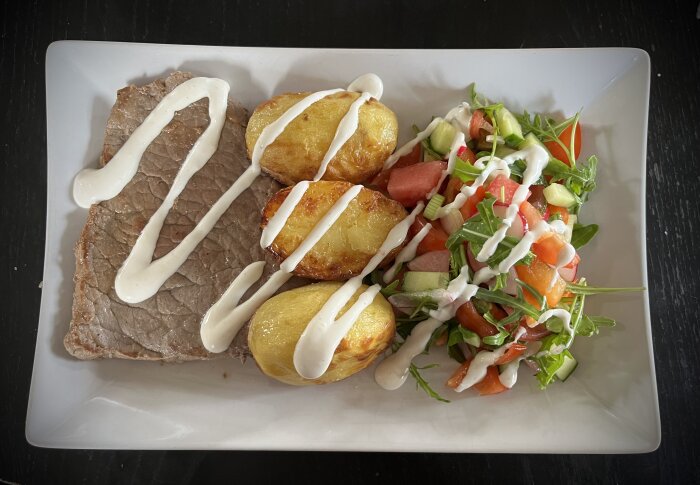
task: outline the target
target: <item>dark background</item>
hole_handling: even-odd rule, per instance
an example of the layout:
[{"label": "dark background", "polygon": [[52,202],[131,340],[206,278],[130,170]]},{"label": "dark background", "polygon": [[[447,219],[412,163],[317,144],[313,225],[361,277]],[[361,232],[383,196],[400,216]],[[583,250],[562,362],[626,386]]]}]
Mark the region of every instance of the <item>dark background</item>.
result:
[{"label": "dark background", "polygon": [[[246,483],[309,480],[359,483],[392,481],[510,483],[700,483],[700,449],[698,445],[700,400],[699,311],[700,190],[700,20],[696,19],[697,1],[633,1],[501,2],[497,1],[405,2],[378,0],[360,5],[353,2],[312,1],[296,2],[202,0],[187,6],[174,1],[60,0],[52,1],[2,2],[0,73],[0,207],[3,250],[0,254],[2,308],[0,326],[0,481],[25,483],[200,482],[237,479]],[[368,454],[327,453],[62,451],[33,448],[25,442],[24,427],[40,300],[44,241],[46,177],[44,59],[48,43],[61,39],[255,46],[414,48],[516,48],[625,46],[645,49],[651,57],[652,69],[649,123],[647,222],[649,281],[656,365],[663,435],[659,450],[651,454],[619,456]]]}]

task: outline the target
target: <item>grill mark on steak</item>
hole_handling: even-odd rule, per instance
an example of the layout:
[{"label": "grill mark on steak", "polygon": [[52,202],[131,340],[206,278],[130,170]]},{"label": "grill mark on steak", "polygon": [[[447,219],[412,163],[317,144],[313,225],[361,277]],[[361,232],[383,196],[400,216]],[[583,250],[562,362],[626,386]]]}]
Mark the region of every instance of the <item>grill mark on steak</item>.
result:
[{"label": "grill mark on steak", "polygon": [[[148,148],[142,157],[137,174],[116,198],[91,206],[85,226],[75,248],[76,266],[72,322],[63,343],[70,354],[82,360],[111,357],[146,360],[182,361],[217,357],[204,349],[199,334],[200,319],[245,266],[254,261],[266,259],[268,263],[263,282],[274,269],[274,261],[260,247],[260,213],[268,198],[281,187],[268,176],[261,176],[236,200],[173,276],[168,279],[156,295],[139,304],[129,305],[119,300],[114,289],[114,280],[118,269],[128,255],[142,229],[165,197],[187,153],[208,125],[208,102],[205,98],[179,112]],[[167,217],[156,246],[155,259],[164,256],[187,235],[211,206],[249,165],[245,142],[246,110],[229,100],[224,128],[217,152],[199,172],[194,175],[176,201]],[[189,73],[175,72],[168,77],[140,87],[129,86],[117,92],[117,100],[108,119],[100,165],[105,165],[164,96],[178,85],[192,77]],[[240,357],[247,355],[246,327],[225,354]],[[290,286],[298,286],[302,281],[296,280]],[[258,288],[259,284],[250,289],[249,295]]]}]

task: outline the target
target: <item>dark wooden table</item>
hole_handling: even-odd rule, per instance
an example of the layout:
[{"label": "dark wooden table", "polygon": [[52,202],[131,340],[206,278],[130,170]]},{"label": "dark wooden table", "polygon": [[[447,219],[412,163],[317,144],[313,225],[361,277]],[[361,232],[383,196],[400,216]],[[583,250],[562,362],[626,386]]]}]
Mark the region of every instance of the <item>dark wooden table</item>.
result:
[{"label": "dark wooden table", "polygon": [[[510,483],[700,483],[699,419],[700,403],[700,304],[700,256],[700,20],[696,19],[697,1],[649,1],[615,0],[504,3],[494,0],[411,3],[377,0],[360,7],[349,2],[201,0],[186,8],[174,0],[128,1],[109,0],[77,2],[28,0],[2,3],[0,73],[0,185],[3,248],[0,259],[3,310],[0,317],[0,482],[39,483],[142,483],[206,482],[237,477],[240,483],[288,481],[300,476],[323,482],[381,482],[390,481]],[[223,45],[323,47],[454,48],[574,47],[623,46],[644,48],[651,56],[652,72],[649,124],[647,228],[650,297],[663,436],[659,450],[651,454],[606,456],[294,453],[238,452],[181,452],[71,451],[36,449],[25,442],[24,425],[40,301],[44,243],[46,178],[44,56],[50,42],[61,39],[78,39]]]}]

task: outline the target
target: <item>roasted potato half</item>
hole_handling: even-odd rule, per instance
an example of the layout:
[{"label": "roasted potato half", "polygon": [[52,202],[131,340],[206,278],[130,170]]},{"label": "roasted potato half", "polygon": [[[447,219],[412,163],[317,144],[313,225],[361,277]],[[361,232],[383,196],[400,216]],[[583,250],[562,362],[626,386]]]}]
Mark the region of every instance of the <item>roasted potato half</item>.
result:
[{"label": "roasted potato half", "polygon": [[[354,92],[343,91],[329,96],[313,104],[286,126],[284,131],[265,151],[260,162],[262,168],[281,183],[291,185],[300,181],[313,179],[334,137],[339,123],[351,105],[360,95]],[[338,152],[328,166],[323,179],[347,181],[357,184],[368,180],[381,170],[384,162],[394,150],[397,144],[398,126],[395,114],[388,108],[373,97],[359,109],[359,122],[357,130]],[[278,95],[258,106],[249,120],[246,131],[246,142],[248,153],[251,158],[254,145],[264,128],[276,120],[291,107],[310,93],[305,92]]]},{"label": "roasted potato half", "polygon": [[[320,280],[344,280],[359,274],[380,248],[389,232],[394,226],[407,216],[405,209],[397,202],[384,196],[379,192],[363,188],[353,200],[335,223],[306,255],[297,266],[293,273],[298,276]],[[332,206],[353,185],[346,182],[319,181],[310,183],[307,191],[268,250],[282,260],[286,259],[301,243]],[[292,188],[285,188],[273,195],[263,210],[262,227],[266,226],[290,192]],[[391,259],[401,248],[396,248],[386,259]]]},{"label": "roasted potato half", "polygon": [[[339,282],[322,282],[298,288],[278,294],[263,304],[252,317],[248,337],[249,347],[257,364],[266,375],[288,384],[295,385],[323,384],[342,380],[369,366],[389,345],[395,333],[395,317],[391,306],[381,294],[377,295],[371,305],[364,310],[337,348],[328,370],[318,379],[305,379],[296,372],[293,361],[294,350],[301,335],[308,323],[328,299],[343,284]],[[367,286],[363,285],[339,314],[340,317],[357,299]]]}]

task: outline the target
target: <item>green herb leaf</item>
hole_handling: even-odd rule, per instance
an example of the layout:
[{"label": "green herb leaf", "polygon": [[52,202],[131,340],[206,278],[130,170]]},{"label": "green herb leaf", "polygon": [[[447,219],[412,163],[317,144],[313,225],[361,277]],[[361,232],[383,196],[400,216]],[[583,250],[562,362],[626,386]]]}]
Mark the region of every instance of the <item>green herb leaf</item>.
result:
[{"label": "green herb leaf", "polygon": [[[470,248],[474,255],[478,254],[482,246],[496,231],[500,225],[500,221],[493,212],[493,205],[496,199],[492,197],[487,197],[477,205],[479,213],[464,223],[461,228],[449,237],[446,244],[447,248],[451,250],[457,246],[462,244],[466,241],[470,242]],[[517,245],[518,240],[512,237],[508,236],[501,241],[493,255],[488,259],[487,264],[492,267],[495,267],[509,255],[511,250]],[[534,253],[528,252],[525,257],[518,262],[518,264],[530,264],[534,259]]]},{"label": "green herb leaf", "polygon": [[464,160],[457,157],[452,175],[458,177],[462,182],[466,183],[474,181],[481,174],[482,170],[476,167],[470,162],[468,160]]},{"label": "green herb leaf", "polygon": [[[411,363],[409,369],[410,374],[416,381],[417,388],[421,388],[425,391],[427,395],[441,402],[448,403],[451,401],[443,398],[436,392],[431,388],[429,384],[421,375],[418,368],[415,364]],[[424,369],[428,366],[419,369]]]},{"label": "green herb leaf", "polygon": [[480,347],[480,340],[479,336],[475,333],[465,328],[460,325],[454,325],[450,330],[447,345],[451,347],[459,343],[466,343],[475,347]]},{"label": "green herb leaf", "polygon": [[384,287],[380,290],[380,292],[383,296],[388,297],[401,292],[398,288],[400,282],[399,280],[395,280],[395,281]]},{"label": "green herb leaf", "polygon": [[538,319],[540,315],[540,311],[522,299],[514,297],[505,293],[501,290],[489,290],[482,288],[478,288],[476,296],[480,299],[490,302],[508,306],[529,316],[535,319]]},{"label": "green herb leaf", "polygon": [[575,334],[588,337],[599,333],[599,328],[602,326],[612,327],[616,324],[615,320],[605,317],[583,315],[582,319]]},{"label": "green herb leaf", "polygon": [[463,244],[458,244],[451,248],[449,248],[450,252],[450,278],[453,279],[457,277],[460,273],[462,268],[467,265],[467,261],[466,250]]},{"label": "green herb leaf", "polygon": [[497,346],[501,346],[505,341],[506,338],[510,336],[510,333],[502,329],[500,329],[498,334],[484,337],[482,340],[485,344]]},{"label": "green herb leaf", "polygon": [[637,292],[647,290],[643,287],[630,287],[610,288],[589,286],[585,284],[567,283],[566,290],[576,295],[591,295],[607,293]]},{"label": "green herb leaf", "polygon": [[582,247],[589,242],[597,233],[600,227],[596,224],[583,225],[576,223],[573,228],[571,240],[571,243],[574,248],[578,249]]}]

